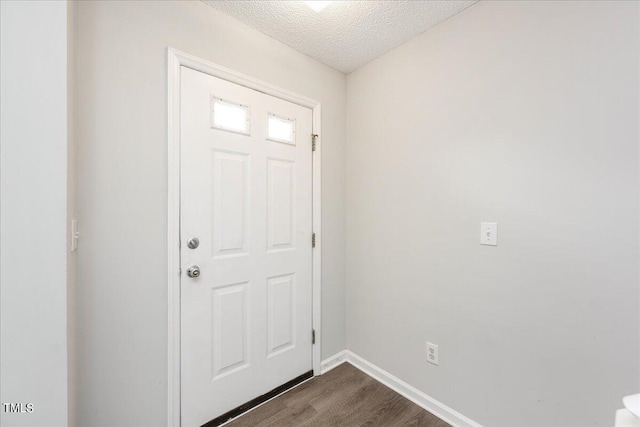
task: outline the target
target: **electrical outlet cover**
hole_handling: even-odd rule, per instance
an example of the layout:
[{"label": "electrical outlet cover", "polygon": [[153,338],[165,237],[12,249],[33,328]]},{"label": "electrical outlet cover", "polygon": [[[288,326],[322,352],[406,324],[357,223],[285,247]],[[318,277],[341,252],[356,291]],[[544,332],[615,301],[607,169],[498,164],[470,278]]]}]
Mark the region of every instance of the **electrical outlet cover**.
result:
[{"label": "electrical outlet cover", "polygon": [[437,345],[427,342],[427,361],[437,366],[439,365],[438,349],[438,345]]}]

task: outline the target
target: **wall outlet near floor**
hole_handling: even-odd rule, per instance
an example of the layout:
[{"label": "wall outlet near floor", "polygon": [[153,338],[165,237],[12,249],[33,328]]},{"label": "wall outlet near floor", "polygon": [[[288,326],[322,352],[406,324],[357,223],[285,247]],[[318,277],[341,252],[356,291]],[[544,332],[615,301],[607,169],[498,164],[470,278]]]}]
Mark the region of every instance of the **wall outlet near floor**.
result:
[{"label": "wall outlet near floor", "polygon": [[437,345],[427,342],[427,361],[435,365],[439,365],[438,349],[438,345]]}]

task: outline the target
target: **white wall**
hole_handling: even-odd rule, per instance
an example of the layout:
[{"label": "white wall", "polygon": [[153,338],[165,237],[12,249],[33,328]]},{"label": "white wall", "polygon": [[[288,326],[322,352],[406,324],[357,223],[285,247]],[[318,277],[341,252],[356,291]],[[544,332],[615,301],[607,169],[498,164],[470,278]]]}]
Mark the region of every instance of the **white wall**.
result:
[{"label": "white wall", "polygon": [[67,259],[66,255],[67,181],[67,2],[4,2],[0,3],[0,69],[1,117],[0,136],[1,180],[1,229],[0,288],[1,314],[0,375],[1,379],[0,402],[33,404],[33,413],[8,413],[0,406],[0,424],[8,426],[66,426],[68,421],[67,406]]},{"label": "white wall", "polygon": [[75,1],[67,1],[67,83],[68,87],[67,108],[67,132],[68,136],[67,163],[67,260],[67,375],[68,422],[69,427],[77,426],[77,324],[76,320],[77,308],[77,251],[72,251],[72,220],[77,219],[77,193],[76,189],[77,179],[76,145],[75,130],[76,125],[75,118],[75,30],[76,25],[75,14]]},{"label": "white wall", "polygon": [[[639,4],[635,2],[497,2],[483,1],[348,76],[347,139],[347,348],[478,422],[494,426],[565,426],[610,425],[623,395],[640,392],[639,219],[638,91],[639,87]],[[479,246],[480,221],[499,222],[498,247]],[[439,344],[440,367],[426,364],[426,340]]]},{"label": "white wall", "polygon": [[344,143],[345,139],[346,77],[199,2],[105,2],[79,2],[77,6],[77,66],[78,210],[82,235],[78,258],[78,388],[79,426],[106,425],[131,426],[166,424],[167,412],[167,293],[166,262],[167,101],[166,48],[170,46],[318,100],[322,101],[323,147],[323,356],[327,356],[345,348]]}]

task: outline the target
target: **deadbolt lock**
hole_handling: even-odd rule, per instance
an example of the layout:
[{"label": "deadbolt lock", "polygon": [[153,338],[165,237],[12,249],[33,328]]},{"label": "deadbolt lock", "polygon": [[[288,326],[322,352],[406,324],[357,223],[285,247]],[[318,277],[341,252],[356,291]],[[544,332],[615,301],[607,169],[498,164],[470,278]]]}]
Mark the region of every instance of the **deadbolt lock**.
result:
[{"label": "deadbolt lock", "polygon": [[189,239],[187,243],[188,248],[192,249],[196,249],[199,245],[199,239],[196,237],[192,237],[194,238]]}]

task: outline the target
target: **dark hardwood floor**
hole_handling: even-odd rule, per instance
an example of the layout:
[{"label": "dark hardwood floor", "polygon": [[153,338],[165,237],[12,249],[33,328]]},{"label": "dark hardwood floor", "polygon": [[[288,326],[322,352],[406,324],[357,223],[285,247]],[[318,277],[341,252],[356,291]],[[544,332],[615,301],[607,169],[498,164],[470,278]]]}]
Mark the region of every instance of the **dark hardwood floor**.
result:
[{"label": "dark hardwood floor", "polygon": [[314,378],[227,424],[231,427],[338,426],[369,426],[374,427],[414,426],[447,427],[448,424],[362,372],[348,363],[344,363],[326,374]]}]

